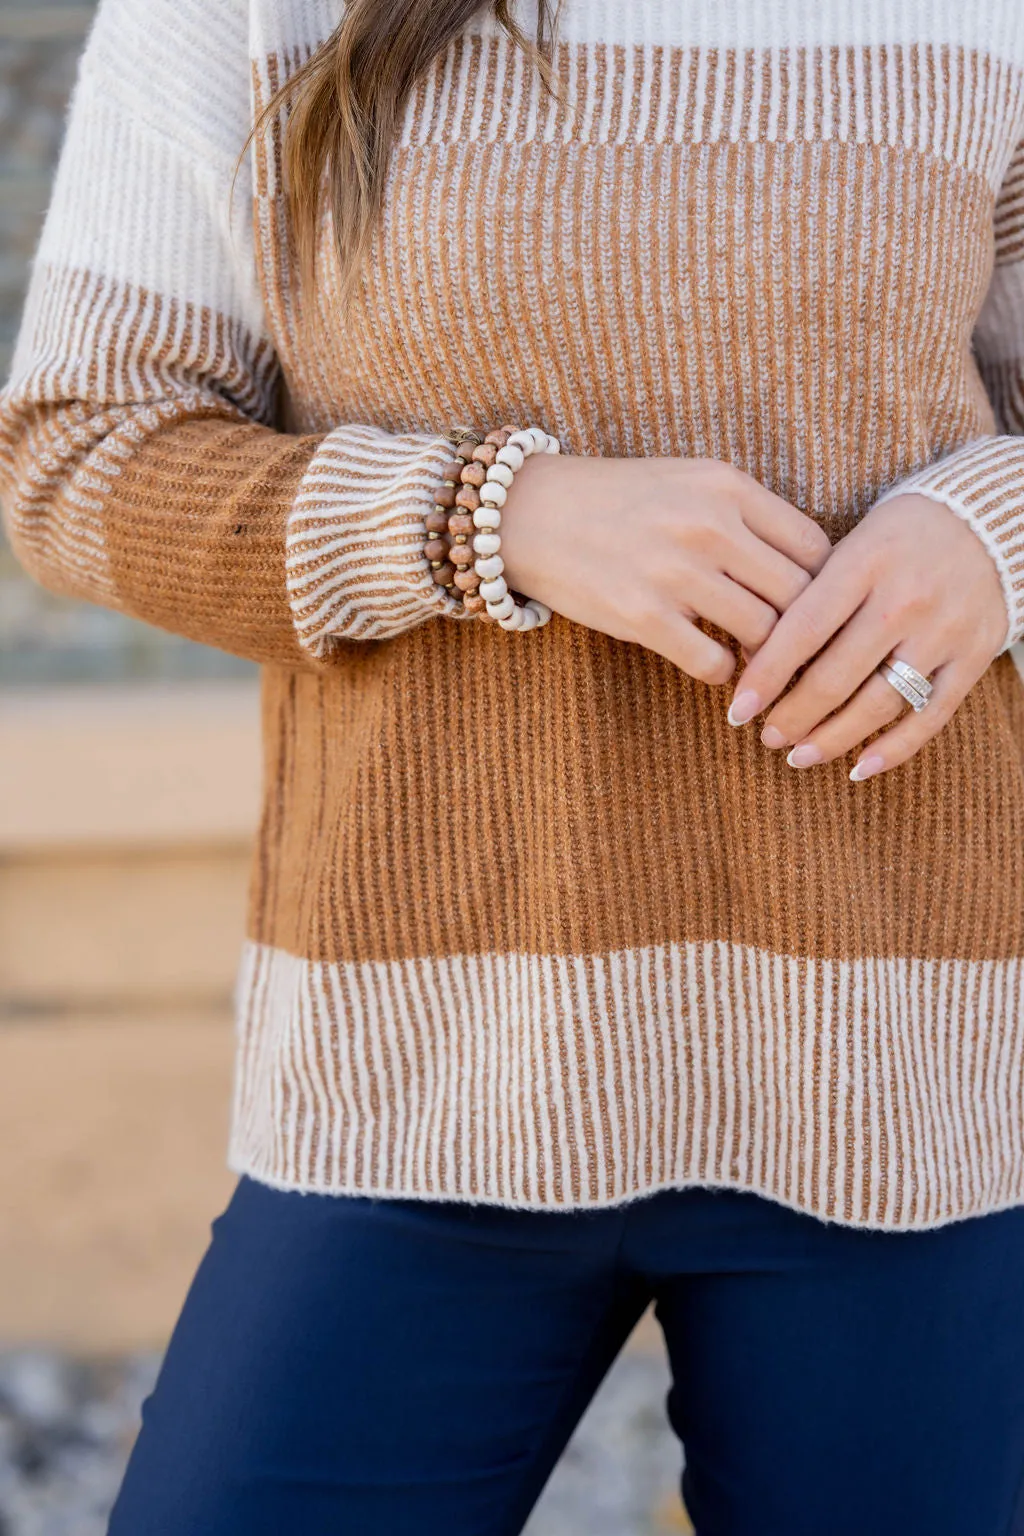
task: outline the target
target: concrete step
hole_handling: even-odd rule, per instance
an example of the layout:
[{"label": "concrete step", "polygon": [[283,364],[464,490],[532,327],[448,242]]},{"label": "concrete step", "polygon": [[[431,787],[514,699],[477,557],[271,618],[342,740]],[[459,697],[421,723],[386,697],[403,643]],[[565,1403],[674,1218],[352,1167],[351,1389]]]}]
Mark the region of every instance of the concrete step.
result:
[{"label": "concrete step", "polygon": [[207,1239],[209,1222],[225,1204],[233,1181],[224,1168],[234,1032],[227,1014],[168,1010],[149,1014],[70,1019],[64,1015],[0,1024],[0,1124],[4,1129],[0,1179],[0,1337],[6,1344],[50,1342],[78,1350],[102,1352],[162,1346]]},{"label": "concrete step", "polygon": [[39,1012],[145,1009],[155,1006],[211,1007],[228,1005],[243,937],[250,849],[258,813],[260,758],[258,697],[250,685],[193,685],[148,689],[10,690],[0,698],[0,1017]]}]

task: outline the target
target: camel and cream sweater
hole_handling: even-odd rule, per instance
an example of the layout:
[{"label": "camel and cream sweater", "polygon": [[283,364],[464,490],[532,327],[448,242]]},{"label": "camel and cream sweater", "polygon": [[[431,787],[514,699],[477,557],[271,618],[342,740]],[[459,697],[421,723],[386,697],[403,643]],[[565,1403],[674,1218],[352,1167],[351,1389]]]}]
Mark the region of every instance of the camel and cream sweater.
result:
[{"label": "camel and cream sweater", "polygon": [[423,520],[454,426],[537,421],[576,455],[705,455],[734,462],[807,512],[837,541],[892,487],[919,488],[970,522],[999,568],[1008,607],[1007,644],[1024,632],[1024,6],[1012,0],[567,0],[555,60],[566,100],[554,103],[486,10],[419,81],[394,152],[385,211],[351,307],[342,315],[329,228],[315,295],[298,295],[284,213],[279,122],[257,140],[231,192],[236,160],[259,105],[339,20],[339,0],[103,0],[85,55],[0,426],[0,478],[13,546],[42,582],[263,663],[265,799],[238,996],[237,1086],[230,1157],[234,1169],[281,1188],[484,1201],[537,1209],[605,1205],[673,1185],[742,1187],[843,1224],[915,1229],[1024,1202],[1024,686],[1004,650],[943,732],[906,767],[854,786],[843,762],[800,773],[725,722],[726,694],[694,682],[656,655],[561,620],[527,637],[451,617],[423,559]]}]

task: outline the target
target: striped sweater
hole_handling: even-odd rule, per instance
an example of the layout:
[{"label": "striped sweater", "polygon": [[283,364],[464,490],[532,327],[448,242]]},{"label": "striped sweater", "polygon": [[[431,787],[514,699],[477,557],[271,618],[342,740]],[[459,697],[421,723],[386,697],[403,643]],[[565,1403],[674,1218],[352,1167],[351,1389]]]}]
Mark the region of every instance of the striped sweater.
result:
[{"label": "striped sweater", "polygon": [[708,456],[733,462],[806,511],[837,541],[890,489],[920,489],[968,520],[998,566],[1008,609],[1007,646],[1024,631],[1024,12],[1018,0],[566,0],[554,57],[564,99],[554,102],[486,9],[418,81],[394,149],[383,218],[344,316],[330,228],[325,228],[315,292],[298,293],[281,189],[281,121],[268,124],[231,181],[254,113],[338,21],[339,0],[103,0],[85,55],[0,423],[0,483],[13,547],[40,581],[263,663],[265,795],[239,986],[237,1072],[230,1163],[275,1187],[564,1208],[606,1205],[670,1186],[735,1186],[845,1224],[916,1229],[1024,1202],[1024,693],[1010,654],[1000,654],[945,730],[905,767],[854,787],[842,762],[799,775],[725,720],[724,698],[655,655],[561,620],[525,638],[454,618],[423,557],[423,520],[455,426],[538,421],[575,454]]}]

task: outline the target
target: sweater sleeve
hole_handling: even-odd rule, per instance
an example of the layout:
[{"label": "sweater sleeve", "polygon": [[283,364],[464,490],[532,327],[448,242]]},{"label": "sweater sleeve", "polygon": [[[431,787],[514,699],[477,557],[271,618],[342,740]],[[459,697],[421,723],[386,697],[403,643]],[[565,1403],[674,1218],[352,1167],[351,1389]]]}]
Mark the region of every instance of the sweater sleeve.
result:
[{"label": "sweater sleeve", "polygon": [[257,661],[323,667],[340,645],[392,636],[457,606],[433,582],[423,550],[425,513],[452,446],[441,433],[388,433],[367,425],[345,424],[323,434],[302,437],[273,430],[279,371],[256,280],[249,171],[234,172],[249,123],[247,8],[243,0],[212,8],[196,0],[103,0],[82,61],[48,215],[37,254],[11,377],[0,399],[0,492],[12,547],[29,573],[54,590],[116,608],[168,630]]},{"label": "sweater sleeve", "polygon": [[993,277],[973,336],[978,365],[995,414],[999,435],[979,438],[925,466],[887,490],[880,501],[913,491],[945,504],[972,527],[997,565],[1009,619],[1004,650],[1024,636],[1024,144],[1020,145],[996,200]]}]

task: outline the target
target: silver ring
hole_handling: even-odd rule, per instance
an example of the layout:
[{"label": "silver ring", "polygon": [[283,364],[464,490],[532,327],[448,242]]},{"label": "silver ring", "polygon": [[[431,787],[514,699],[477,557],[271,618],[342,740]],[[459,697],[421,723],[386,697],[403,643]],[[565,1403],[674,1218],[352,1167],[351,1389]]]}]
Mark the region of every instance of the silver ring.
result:
[{"label": "silver ring", "polygon": [[929,702],[928,696],[921,694],[913,687],[891,666],[887,663],[882,663],[878,670],[888,683],[918,712],[926,708]]},{"label": "silver ring", "polygon": [[920,695],[926,699],[930,697],[933,690],[933,686],[929,679],[908,663],[898,658],[892,658],[886,664],[902,676],[905,681]]}]

